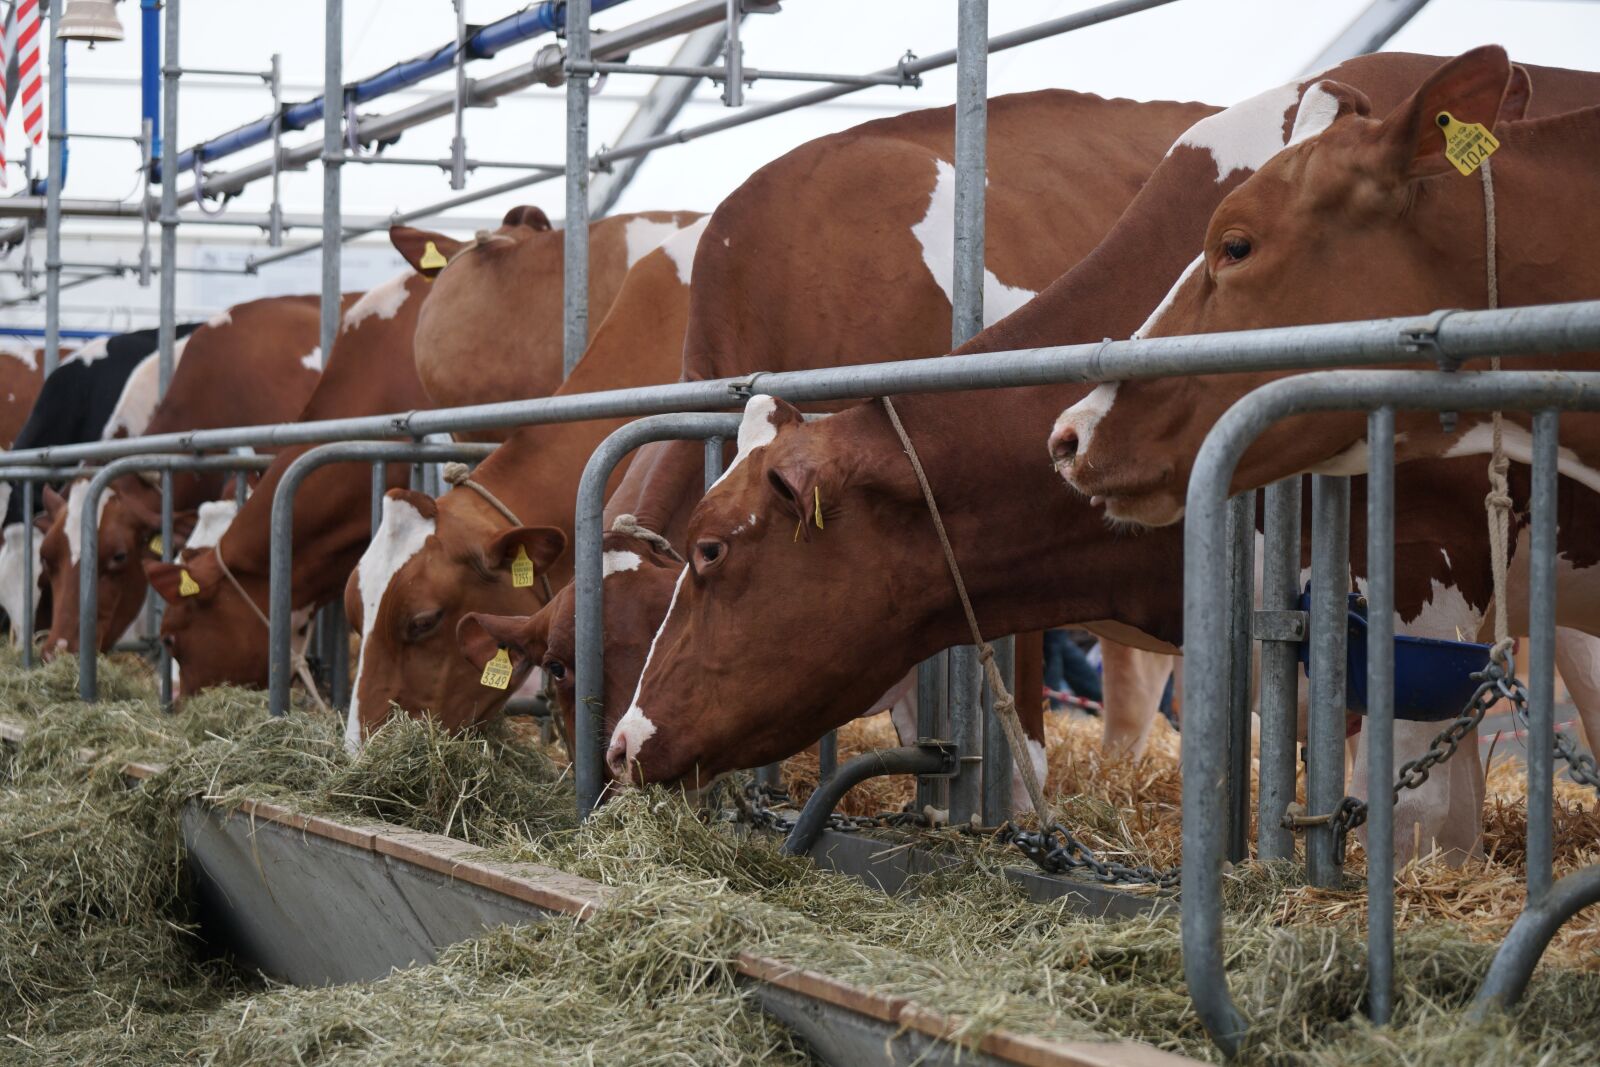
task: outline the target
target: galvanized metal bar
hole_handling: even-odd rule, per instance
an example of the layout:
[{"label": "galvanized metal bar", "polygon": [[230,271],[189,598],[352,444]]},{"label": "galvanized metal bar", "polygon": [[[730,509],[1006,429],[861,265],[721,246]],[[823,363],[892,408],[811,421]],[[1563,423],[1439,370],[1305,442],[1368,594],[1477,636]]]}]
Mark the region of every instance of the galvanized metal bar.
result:
[{"label": "galvanized metal bar", "polygon": [[[1261,860],[1292,859],[1296,850],[1293,832],[1281,824],[1282,817],[1296,796],[1299,668],[1296,642],[1262,641],[1260,653],[1260,761],[1257,827],[1257,854]],[[1301,478],[1295,475],[1265,488],[1265,514],[1262,611],[1290,611],[1298,608],[1301,547]]]},{"label": "galvanized metal bar", "polygon": [[281,54],[274,52],[271,57],[269,84],[271,94],[273,122],[272,126],[270,168],[270,185],[271,201],[268,212],[268,245],[274,248],[281,247],[284,228],[284,216],[281,197],[283,110],[282,91],[283,84]]},{"label": "galvanized metal bar", "polygon": [[[743,67],[740,80],[744,86],[760,80],[824,83],[867,87],[875,86],[916,87],[921,83],[919,78],[896,72],[891,74],[844,74]],[[658,65],[600,61],[583,64],[577,69],[585,73],[615,75],[646,75],[696,79],[703,78],[726,83],[728,76],[723,66],[708,64],[671,63]]]},{"label": "galvanized metal bar", "polygon": [[1368,1014],[1375,1025],[1386,1025],[1393,1014],[1394,910],[1393,796],[1390,785],[1394,780],[1394,477],[1395,413],[1393,407],[1383,407],[1369,414],[1367,439],[1369,449],[1366,516],[1367,628],[1367,716],[1363,728],[1369,731],[1367,764],[1368,810],[1367,888],[1368,892]]},{"label": "galvanized metal bar", "polygon": [[1230,667],[1229,673],[1228,786],[1228,859],[1238,864],[1248,858],[1250,802],[1252,645],[1251,624],[1254,602],[1254,561],[1256,493],[1245,491],[1230,500],[1228,512]]},{"label": "galvanized metal bar", "polygon": [[387,463],[381,460],[374,460],[371,467],[370,526],[371,535],[375,535],[381,523],[382,515],[382,503],[387,491]]},{"label": "galvanized metal bar", "polygon": [[454,67],[454,90],[453,119],[454,127],[449,164],[449,181],[451,190],[465,189],[466,179],[466,144],[464,128],[464,116],[467,105],[468,83],[466,72],[467,51],[466,47],[467,31],[465,0],[453,0],[456,26],[456,53]]},{"label": "galvanized metal bar", "polygon": [[99,502],[104,492],[117,477],[143,471],[204,471],[246,469],[265,469],[270,463],[270,457],[167,455],[125,456],[108,463],[92,476],[85,489],[80,531],[79,580],[79,696],[85,702],[97,701]]},{"label": "galvanized metal bar", "polygon": [[826,785],[834,779],[838,768],[838,754],[837,731],[829,730],[818,742],[818,759],[819,765],[818,778],[819,786]]},{"label": "galvanized metal bar", "polygon": [[[1310,618],[1310,693],[1307,753],[1307,810],[1310,817],[1333,813],[1343,798],[1345,779],[1344,753],[1346,701],[1347,617],[1350,576],[1348,549],[1350,506],[1350,479],[1316,474],[1312,478],[1312,561]],[[1310,826],[1306,832],[1307,874],[1310,885],[1327,888],[1337,887],[1341,882],[1343,859],[1332,824]]]},{"label": "galvanized metal bar", "polygon": [[574,73],[572,64],[590,62],[590,0],[568,0],[565,14],[567,49],[566,209],[563,225],[564,246],[563,337],[563,377],[569,376],[587,347],[589,330],[588,286],[589,282],[588,182],[589,178],[589,75]]},{"label": "galvanized metal bar", "polygon": [[[325,0],[323,149],[322,153],[323,235],[321,266],[320,345],[324,360],[332,352],[341,316],[341,263],[342,201],[341,170],[344,152],[343,138],[344,96],[342,69],[343,25],[343,0]],[[171,171],[164,171],[166,184],[176,181]]]},{"label": "galvanized metal bar", "polygon": [[287,714],[290,705],[292,620],[293,515],[295,498],[303,481],[315,470],[330,463],[356,461],[444,461],[479,459],[493,450],[493,444],[433,444],[390,440],[335,442],[302,452],[285,470],[273,495],[270,524],[269,597],[269,711],[276,716]]},{"label": "galvanized metal bar", "polygon": [[329,703],[334,709],[348,709],[350,699],[349,654],[349,623],[345,613],[343,596],[337,596],[324,607],[324,626],[330,632],[329,643],[328,668],[330,676],[329,687]]},{"label": "galvanized metal bar", "polygon": [[65,125],[66,99],[65,40],[56,35],[62,16],[61,0],[48,0],[48,21],[42,30],[48,34],[48,67],[49,96],[47,104],[48,167],[46,185],[46,328],[44,370],[46,376],[54,372],[59,362],[60,332],[60,293],[62,289],[61,236],[61,197],[66,168],[66,136]]},{"label": "galvanized metal bar", "polygon": [[1538,901],[1531,901],[1503,940],[1471,1008],[1471,1016],[1480,1020],[1496,1011],[1509,1010],[1520,999],[1543,952],[1560,927],[1584,908],[1600,903],[1600,865],[1592,865],[1561,877]]},{"label": "galvanized metal bar", "polygon": [[[1013,772],[1012,754],[998,716],[994,712],[995,695],[985,679],[982,702],[983,722],[983,823],[988,826],[997,826],[1012,818],[1012,794]],[[1038,701],[1039,694],[1017,693],[1015,677],[1015,638],[1010,636],[992,641],[996,664],[1020,706],[1024,700]]]},{"label": "galvanized metal bar", "polygon": [[34,527],[34,507],[35,485],[32,480],[22,481],[22,554],[23,558],[22,619],[12,621],[14,625],[19,627],[21,664],[24,669],[32,668],[34,664],[35,595],[37,578],[34,572],[34,541],[36,534]]},{"label": "galvanized metal bar", "polygon": [[[1199,449],[1187,492],[1185,512],[1185,719],[1187,742],[1183,747],[1183,847],[1181,913],[1185,978],[1198,1015],[1218,1046],[1230,1056],[1238,1051],[1247,1026],[1229,993],[1222,940],[1223,843],[1217,794],[1224,767],[1220,734],[1228,653],[1221,618],[1227,578],[1220,561],[1226,522],[1226,499],[1240,456],[1261,433],[1281,419],[1310,412],[1364,410],[1387,406],[1403,410],[1454,411],[1600,410],[1600,375],[1549,372],[1478,375],[1407,371],[1340,371],[1304,374],[1278,380],[1243,397],[1221,417]],[[1566,877],[1544,901],[1525,912],[1501,953],[1480,997],[1480,1005],[1513,1001],[1555,928],[1580,907],[1600,898],[1600,866]]]},{"label": "galvanized metal bar", "polygon": [[1426,6],[1429,0],[1372,0],[1371,4],[1303,69],[1302,74],[1319,73],[1352,58],[1379,50]]},{"label": "galvanized metal bar", "polygon": [[[917,741],[938,739],[943,741],[949,737],[947,693],[948,652],[941,651],[920,663],[917,669]],[[944,777],[920,776],[917,783],[916,811],[920,812],[930,807],[948,811],[948,779]]]},{"label": "galvanized metal bar", "polygon": [[981,819],[984,752],[983,711],[980,692],[982,683],[980,663],[972,646],[961,646],[951,650],[949,660],[948,687],[950,706],[950,735],[958,754],[958,771],[950,780],[949,811],[951,825],[966,825],[976,817]]},{"label": "galvanized metal bar", "polygon": [[163,77],[161,154],[164,178],[160,198],[160,254],[158,356],[160,388],[163,395],[173,373],[176,338],[176,285],[178,206],[176,180],[179,135],[178,118],[178,97],[180,77],[180,42],[181,0],[165,0],[163,13]]},{"label": "galvanized metal bar", "polygon": [[[174,542],[173,497],[173,475],[171,470],[165,470],[160,473],[161,484],[160,522],[161,526],[161,548],[160,557],[163,562],[171,562]],[[157,666],[159,685],[159,705],[163,711],[170,711],[173,705],[172,660],[170,651],[165,644],[158,641]],[[155,636],[159,637],[162,618],[165,611],[165,602],[161,597],[152,595],[154,610],[152,618],[155,629]]]},{"label": "galvanized metal bar", "polygon": [[605,491],[613,469],[635,448],[654,441],[736,435],[742,416],[731,414],[671,414],[639,419],[614,431],[589,457],[580,480],[574,530],[574,546],[576,732],[574,756],[578,814],[585,819],[598,803],[606,780],[604,761],[606,742],[601,732],[605,721],[603,674],[604,647],[602,571]]},{"label": "galvanized metal bar", "polygon": [[[562,421],[724,408],[740,403],[757,389],[798,403],[912,393],[1140,378],[1219,371],[1302,370],[1319,366],[1416,362],[1420,336],[1448,358],[1588,351],[1600,348],[1600,301],[1490,311],[1442,313],[1438,316],[1068,346],[798,371],[758,373],[743,377],[340,419],[186,432],[16,451],[8,457],[13,462],[50,464],[165,451],[215,450],[245,445],[263,449],[328,440],[465,432]],[[1452,386],[1437,372],[1420,372],[1463,401],[1455,410],[1488,410],[1465,401],[1502,395],[1515,386],[1506,370],[1493,375],[1458,373]],[[1582,408],[1583,399],[1563,387],[1540,391],[1527,374],[1513,396],[1551,396],[1564,411]],[[1554,379],[1570,385],[1594,380],[1584,372],[1557,374]]]},{"label": "galvanized metal bar", "polygon": [[1529,737],[1526,749],[1527,777],[1527,893],[1529,904],[1537,904],[1550,893],[1553,880],[1553,788],[1555,743],[1554,694],[1554,663],[1556,632],[1557,503],[1558,493],[1558,412],[1546,409],[1534,415],[1529,572]]},{"label": "galvanized metal bar", "polygon": [[725,438],[720,435],[707,436],[704,442],[704,466],[703,489],[708,492],[723,473],[723,457]]},{"label": "galvanized metal bar", "polygon": [[724,65],[721,73],[724,81],[722,100],[725,107],[737,108],[742,106],[745,75],[743,64],[743,49],[740,31],[742,18],[742,0],[726,0]]}]

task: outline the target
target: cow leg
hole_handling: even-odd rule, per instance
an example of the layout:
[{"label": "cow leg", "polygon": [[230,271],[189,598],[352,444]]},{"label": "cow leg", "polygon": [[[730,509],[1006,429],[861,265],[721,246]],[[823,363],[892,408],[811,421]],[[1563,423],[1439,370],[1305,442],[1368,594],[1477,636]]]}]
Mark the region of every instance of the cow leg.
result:
[{"label": "cow leg", "polygon": [[1104,702],[1102,714],[1102,746],[1105,754],[1138,759],[1146,747],[1154,721],[1158,717],[1160,704],[1167,679],[1174,669],[1175,657],[1162,653],[1146,652],[1102,638],[1101,643]]},{"label": "cow leg", "polygon": [[1556,666],[1575,706],[1581,733],[1592,752],[1600,738],[1600,638],[1574,629],[1558,627],[1556,633],[1555,658]]},{"label": "cow leg", "polygon": [[[1040,786],[1048,797],[1048,764],[1045,743],[1043,686],[1044,670],[1043,632],[1016,635],[1015,644],[1014,695],[1019,723],[1026,738],[1028,753]],[[1018,768],[1012,764],[1012,810],[1016,813],[1032,811],[1033,807]]]}]

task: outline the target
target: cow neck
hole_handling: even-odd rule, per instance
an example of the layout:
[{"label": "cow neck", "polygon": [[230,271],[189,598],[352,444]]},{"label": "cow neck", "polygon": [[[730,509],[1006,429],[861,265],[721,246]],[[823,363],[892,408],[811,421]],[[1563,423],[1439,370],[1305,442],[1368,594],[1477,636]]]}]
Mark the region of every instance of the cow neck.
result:
[{"label": "cow neck", "polygon": [[[445,465],[443,476],[445,482],[458,489],[464,489],[477,494],[483,501],[513,528],[519,528],[524,525],[515,513],[488,488],[471,476],[471,470],[465,463],[453,462]],[[542,593],[541,606],[550,602],[554,595],[546,572],[540,572],[539,577]]]}]

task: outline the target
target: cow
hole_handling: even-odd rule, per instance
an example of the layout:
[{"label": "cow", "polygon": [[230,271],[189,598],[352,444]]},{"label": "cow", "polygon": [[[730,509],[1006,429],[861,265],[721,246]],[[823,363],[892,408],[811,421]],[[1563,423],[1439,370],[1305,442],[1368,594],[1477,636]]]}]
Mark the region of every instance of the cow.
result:
[{"label": "cow", "polygon": [[[306,295],[256,300],[225,310],[186,337],[165,397],[160,396],[157,357],[148,355],[128,378],[118,405],[101,433],[107,438],[287,421],[301,410],[321,375],[319,299]],[[101,497],[99,523],[100,594],[97,626],[99,650],[107,651],[136,618],[147,584],[140,563],[161,529],[159,489],[146,478],[134,474],[117,479]],[[78,563],[81,550],[81,518],[88,482],[74,481],[65,500],[47,489],[48,528],[41,542],[42,573],[51,590],[53,611],[43,655],[78,651]],[[200,503],[219,496],[227,479],[222,473],[183,473],[172,477],[174,509],[186,529]]]},{"label": "cow", "polygon": [[[881,406],[869,403],[804,427],[782,404],[746,414],[768,443],[701,503],[690,523],[690,562],[630,706],[613,732],[607,756],[614,774],[699,786],[725,770],[759,764],[796,750],[838,722],[837,709],[867,698],[923,655],[969,638],[916,481]],[[1060,485],[1037,445],[1055,414],[1090,391],[1081,385],[894,398],[933,485],[985,635],[1076,621],[1143,647],[1174,651],[1181,642],[1181,537],[1169,528],[1135,531],[1105,527],[1102,515]],[[1306,82],[1248,102],[1198,125],[1179,140],[1100,248],[1026,306],[981,334],[962,353],[1088,342],[1130,332],[1147,318],[1167,285],[1153,267],[1181,268],[1217,201],[1291,132]],[[1377,99],[1397,102],[1443,61],[1429,57],[1384,54],[1343,64],[1336,73]],[[1559,107],[1587,90],[1570,72],[1531,70],[1540,98]],[[798,543],[789,536],[805,502],[820,497],[827,527]],[[1432,599],[1401,605],[1401,623],[1419,618]]]},{"label": "cow", "polygon": [[[10,448],[26,421],[43,382],[43,349],[17,344],[0,343],[0,448]],[[71,352],[61,351],[62,358],[67,358]]]},{"label": "cow", "polygon": [[[345,733],[351,747],[388,718],[393,705],[413,714],[429,713],[454,731],[473,725],[502,704],[507,691],[485,688],[456,652],[455,631],[460,615],[473,608],[503,614],[523,614],[536,608],[545,592],[570,578],[570,565],[562,557],[572,530],[578,477],[591,451],[625,419],[521,427],[473,471],[474,488],[459,485],[436,500],[420,492],[391,488],[383,502],[383,520],[344,589],[346,612],[361,641]],[[636,262],[582,359],[555,396],[669,381],[679,366],[693,252],[705,227],[692,223]],[[523,584],[511,572],[521,552],[539,579]],[[510,523],[488,495],[518,518]]]},{"label": "cow", "polygon": [[[28,449],[98,440],[117,407],[132,371],[156,350],[159,333],[153,329],[96,338],[81,346],[42,383],[27,418],[11,443],[12,449]],[[22,500],[10,483],[2,484],[0,494],[6,499],[3,539],[0,549],[0,604],[13,622],[12,641],[19,644],[22,638],[15,624],[23,615]],[[48,603],[41,603],[40,537],[33,538],[35,584],[27,593],[35,601],[35,626],[48,625]],[[177,339],[186,338],[199,324],[187,323],[176,326]],[[42,508],[42,493],[35,498]]]},{"label": "cow", "polygon": [[[418,273],[435,280],[433,292],[417,319],[415,345],[416,369],[425,393],[437,407],[446,407],[550,395],[563,381],[563,236],[537,206],[513,207],[496,231],[480,231],[470,242],[398,225],[391,230],[391,241]],[[597,327],[616,298],[629,269],[668,238],[700,218],[692,212],[651,212],[609,216],[590,225],[589,321]],[[463,435],[464,439],[505,440],[509,430]]]},{"label": "cow", "polygon": [[[1302,123],[1294,140],[1218,204],[1196,256],[1137,334],[1149,337],[1417,314],[1438,308],[1487,306],[1484,186],[1478,174],[1465,178],[1445,156],[1445,139],[1435,119],[1446,113],[1496,129],[1502,146],[1491,158],[1497,221],[1498,304],[1511,306],[1600,297],[1600,263],[1592,253],[1600,237],[1593,149],[1600,137],[1600,107],[1518,121],[1529,104],[1525,78],[1498,47],[1484,46],[1443,65],[1395,107],[1333,77],[1312,86],[1322,123]],[[1061,413],[1050,435],[1050,452],[1070,484],[1100,502],[1111,519],[1157,525],[1178,518],[1193,458],[1208,429],[1236,399],[1281,373],[1254,373],[1106,383]],[[1365,416],[1359,413],[1329,413],[1282,420],[1257,438],[1235,471],[1234,488],[1257,486],[1301,470],[1348,473],[1365,468]],[[1454,432],[1446,433],[1433,414],[1399,412],[1397,459],[1487,452],[1491,435],[1487,413],[1463,413]],[[1600,489],[1600,443],[1594,439],[1595,418],[1569,415],[1562,469]],[[1528,416],[1508,413],[1508,454],[1529,460]],[[1594,368],[1596,353],[1518,360],[1516,367]],[[1600,80],[1589,74],[1584,103],[1600,102]],[[1546,96],[1538,78],[1534,107]]]},{"label": "cow", "polygon": [[[265,687],[269,675],[263,616],[268,602],[272,500],[287,467],[313,446],[296,446],[280,450],[250,497],[219,536],[203,539],[199,527],[188,539],[179,562],[146,559],[142,566],[151,586],[166,602],[160,638],[181,668],[177,693],[180,700],[219,683]],[[411,343],[419,310],[430,292],[431,282],[409,270],[367,292],[345,311],[322,376],[298,417],[301,422],[431,407],[416,372]],[[295,507],[291,602],[297,614],[306,614],[339,596],[369,537],[369,466],[348,462],[320,467],[303,482]],[[391,463],[386,474],[391,488],[407,485],[409,465]]]},{"label": "cow", "polygon": [[[942,109],[873,122],[802,146],[752,175],[713,215],[694,261],[689,320],[702,324],[685,341],[681,376],[690,380],[889,357],[908,358],[937,353],[947,347],[951,284],[953,111]],[[1211,108],[1197,104],[1140,104],[1054,91],[997,98],[990,112],[989,278],[991,317],[1025,299],[1088,249],[1114,220],[1172,137]],[[658,447],[638,518],[651,529],[663,530],[671,513],[698,494],[702,467],[700,445]],[[488,703],[466,661],[453,656],[463,682],[447,688],[437,662],[417,669],[418,679],[434,693],[430,702],[400,682],[398,663],[387,672],[390,697],[410,710],[425,706],[449,723],[467,722],[469,700]],[[409,602],[437,603],[442,593],[415,594],[417,582],[435,583],[438,566],[417,564],[412,582],[391,582]],[[470,606],[490,614],[513,613],[481,601]],[[380,632],[375,640],[405,643]]]}]

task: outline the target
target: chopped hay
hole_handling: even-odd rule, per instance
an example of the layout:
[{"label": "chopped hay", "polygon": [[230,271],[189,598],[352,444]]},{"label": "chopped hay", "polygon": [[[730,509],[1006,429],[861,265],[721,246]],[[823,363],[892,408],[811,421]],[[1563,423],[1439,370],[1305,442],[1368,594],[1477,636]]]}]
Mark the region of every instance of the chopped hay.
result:
[{"label": "chopped hay", "polygon": [[[960,873],[918,880],[915,899],[892,899],[781,853],[775,840],[735,830],[659,790],[627,792],[583,826],[573,825],[571,780],[535,748],[506,731],[452,739],[432,725],[399,718],[378,731],[357,759],[343,749],[339,722],[306,709],[272,720],[260,693],[224,689],[189,702],[177,717],[155,711],[146,674],[102,667],[103,705],[77,703],[71,657],[25,676],[0,662],[0,714],[34,721],[28,737],[5,762],[6,807],[0,814],[0,1003],[7,1011],[8,1063],[66,1063],[573,1063],[809,1062],[788,1032],[757,1011],[732,964],[740,950],[757,951],[966,1017],[969,1038],[997,1026],[1066,1039],[1129,1037],[1199,1058],[1218,1059],[1188,1003],[1174,915],[1113,922],[1082,919],[1061,903],[1032,904],[998,871],[1012,855],[980,848]],[[1244,1063],[1491,1065],[1600,1061],[1600,981],[1593,919],[1564,933],[1514,1016],[1471,1025],[1461,1013],[1492,957],[1494,930],[1515,916],[1524,832],[1513,771],[1492,773],[1487,860],[1456,872],[1418,865],[1401,872],[1396,1024],[1377,1030],[1363,1023],[1364,905],[1360,892],[1292,889],[1292,864],[1242,866],[1228,881],[1230,971],[1240,1008],[1253,1023]],[[205,956],[194,935],[177,843],[176,813],[194,796],[227,806],[252,795],[352,820],[375,818],[482,843],[506,858],[541,862],[618,886],[612,905],[583,925],[568,919],[496,931],[448,949],[436,964],[329,990],[272,987]],[[1144,761],[1099,761],[1097,723],[1051,717],[1051,777],[1074,827],[1107,854],[1177,860],[1178,788],[1175,738],[1158,736]],[[1563,799],[1558,871],[1600,859],[1594,799]],[[840,755],[895,742],[885,720],[867,720],[843,731]],[[894,810],[910,798],[909,779],[889,780],[856,798],[860,811]],[[116,771],[129,756],[168,764],[140,790],[126,791]],[[788,766],[794,795],[806,794],[804,757]],[[101,754],[87,767],[77,757],[85,746]]]}]

